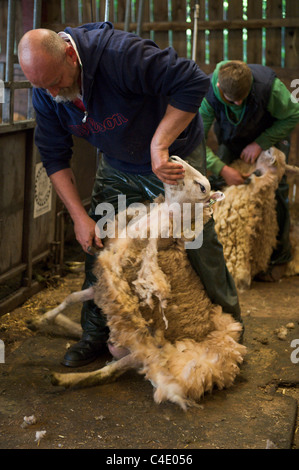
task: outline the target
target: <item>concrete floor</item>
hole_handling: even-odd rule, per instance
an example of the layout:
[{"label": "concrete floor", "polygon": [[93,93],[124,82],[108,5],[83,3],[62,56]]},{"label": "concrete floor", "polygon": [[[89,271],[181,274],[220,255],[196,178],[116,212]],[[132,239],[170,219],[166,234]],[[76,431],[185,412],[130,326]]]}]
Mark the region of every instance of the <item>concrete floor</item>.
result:
[{"label": "concrete floor", "polygon": [[[0,449],[180,449],[185,451],[195,449],[299,449],[299,436],[297,416],[299,393],[299,352],[290,346],[293,339],[299,339],[299,276],[284,279],[277,283],[253,283],[251,290],[240,295],[245,331],[244,343],[248,348],[248,354],[233,388],[220,391],[216,390],[201,401],[199,408],[190,408],[186,413],[171,403],[154,404],[152,385],[141,376],[131,372],[119,378],[117,382],[92,388],[66,390],[52,386],[49,379],[49,371],[69,372],[60,363],[66,348],[73,340],[33,332],[27,329],[26,320],[47,310],[58,303],[70,292],[80,288],[82,280],[81,274],[69,274],[54,288],[45,289],[13,312],[0,318],[0,337],[5,343],[5,363],[0,365]],[[108,354],[80,370],[93,370],[103,365],[112,358]],[[279,339],[276,329],[288,325],[285,339]],[[35,415],[36,424],[24,425],[24,417]],[[80,307],[70,311],[71,317],[80,320]],[[47,431],[42,439],[36,440],[36,431]]]}]

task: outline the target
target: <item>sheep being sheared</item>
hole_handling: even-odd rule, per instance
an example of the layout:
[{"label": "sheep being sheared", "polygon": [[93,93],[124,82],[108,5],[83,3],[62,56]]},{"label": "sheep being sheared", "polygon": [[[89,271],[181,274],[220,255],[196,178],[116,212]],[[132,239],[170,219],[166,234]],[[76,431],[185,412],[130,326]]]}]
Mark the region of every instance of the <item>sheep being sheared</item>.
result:
[{"label": "sheep being sheared", "polygon": [[[175,161],[181,162],[185,169],[185,178],[176,186],[165,184],[165,199],[136,221],[131,221],[118,238],[110,239],[97,258],[94,272],[98,280],[95,285],[80,294],[75,293],[61,306],[46,314],[52,320],[68,302],[77,301],[79,297],[92,298],[103,309],[110,331],[110,350],[116,353],[119,359],[94,372],[80,373],[52,374],[52,383],[66,387],[95,385],[114,379],[129,369],[136,369],[151,382],[155,389],[154,400],[158,403],[168,399],[186,409],[187,405],[195,404],[205,392],[211,391],[215,385],[220,389],[231,386],[238,373],[246,351],[246,347],[238,343],[242,327],[230,314],[223,313],[221,307],[211,302],[198,276],[189,262],[185,248],[185,242],[193,243],[199,239],[192,229],[182,234],[180,212],[184,203],[190,203],[193,225],[198,223],[196,207],[201,207],[203,224],[212,216],[211,204],[223,193],[210,194],[210,184],[204,176],[178,157],[170,157]],[[158,231],[155,237],[151,236],[150,227]]]},{"label": "sheep being sheared", "polygon": [[261,272],[266,271],[273,251],[277,244],[278,225],[277,221],[275,192],[284,173],[298,171],[295,167],[286,165],[284,153],[273,146],[266,151],[262,151],[254,165],[247,164],[242,160],[236,160],[230,165],[239,170],[241,174],[252,173],[247,184],[231,186],[224,188],[225,200],[215,208],[214,213],[216,231],[220,242],[222,243],[227,266],[233,277],[238,289],[248,289],[255,275]]}]

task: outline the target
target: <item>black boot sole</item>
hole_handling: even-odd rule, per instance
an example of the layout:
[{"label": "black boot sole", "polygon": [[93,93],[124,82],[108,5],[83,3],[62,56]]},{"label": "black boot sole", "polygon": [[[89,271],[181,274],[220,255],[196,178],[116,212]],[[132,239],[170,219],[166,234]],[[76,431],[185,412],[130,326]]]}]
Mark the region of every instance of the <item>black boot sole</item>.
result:
[{"label": "black boot sole", "polygon": [[73,367],[71,368],[81,367],[95,361],[101,354],[100,352],[99,354],[95,354],[95,355],[87,359],[77,360],[71,360],[63,359],[61,362],[61,364],[67,367]]}]

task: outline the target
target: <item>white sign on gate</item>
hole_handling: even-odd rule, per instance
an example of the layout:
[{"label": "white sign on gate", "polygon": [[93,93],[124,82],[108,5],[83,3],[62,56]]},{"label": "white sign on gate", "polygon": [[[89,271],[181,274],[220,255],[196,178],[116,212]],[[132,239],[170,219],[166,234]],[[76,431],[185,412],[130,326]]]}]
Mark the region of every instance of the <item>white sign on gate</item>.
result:
[{"label": "white sign on gate", "polygon": [[0,342],[0,364],[3,363],[5,363],[5,345],[3,341],[1,339]]},{"label": "white sign on gate", "polygon": [[35,187],[34,210],[34,218],[36,218],[50,211],[51,211],[52,191],[52,185],[50,180],[42,163],[37,163],[35,171]]},{"label": "white sign on gate", "polygon": [[4,91],[5,89],[3,80],[0,80],[0,103],[4,103],[4,93],[5,95]]}]

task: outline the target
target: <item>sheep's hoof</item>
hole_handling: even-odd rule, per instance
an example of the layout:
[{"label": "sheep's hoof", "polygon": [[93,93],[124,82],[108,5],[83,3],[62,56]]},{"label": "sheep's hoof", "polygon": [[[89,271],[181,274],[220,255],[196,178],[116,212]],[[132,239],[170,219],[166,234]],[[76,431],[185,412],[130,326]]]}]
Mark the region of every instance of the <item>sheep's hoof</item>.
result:
[{"label": "sheep's hoof", "polygon": [[42,330],[48,327],[54,322],[49,321],[49,319],[44,317],[39,317],[41,318],[31,319],[30,319],[26,321],[28,328],[32,330],[33,331],[37,331]]},{"label": "sheep's hoof", "polygon": [[54,372],[50,374],[50,378],[52,385],[57,386],[61,386],[67,389],[68,388],[79,388],[83,385],[88,386],[89,384],[85,384],[84,380],[82,380],[82,374],[78,373],[54,373]]},{"label": "sheep's hoof", "polygon": [[70,385],[66,383],[64,383],[64,380],[61,380],[61,374],[55,373],[51,373],[50,376],[50,380],[52,385],[55,386],[64,386],[66,388]]},{"label": "sheep's hoof", "polygon": [[32,330],[33,331],[37,331],[38,329],[38,327],[35,320],[30,320],[32,319],[26,321],[26,322],[28,329]]},{"label": "sheep's hoof", "polygon": [[59,385],[59,381],[57,375],[55,373],[51,373],[50,376],[50,380],[52,385],[57,386]]}]

